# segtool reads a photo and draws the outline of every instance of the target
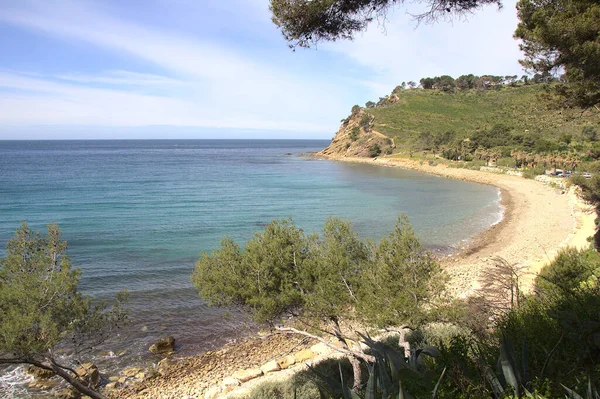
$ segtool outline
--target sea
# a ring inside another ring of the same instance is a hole
[[[35,230],[44,232],[47,224],[56,222],[62,230],[72,264],[82,270],[79,290],[97,300],[110,301],[121,289],[129,292],[130,323],[116,339],[105,344],[106,368],[156,361],[147,349],[159,336],[175,336],[178,355],[191,355],[214,349],[233,339],[253,333],[258,329],[241,309],[209,307],[198,295],[190,281],[195,262],[203,251],[212,251],[226,235],[242,244],[274,218],[292,218],[295,224],[308,232],[319,231],[327,217],[333,215],[349,219],[362,238],[378,240],[391,231],[399,215],[406,213],[423,244],[441,257],[457,251],[470,239],[501,219],[500,192],[493,187],[394,168],[315,159],[304,155],[324,148],[330,143],[325,140],[103,140],[99,141],[0,141],[0,257],[4,255],[5,245],[23,220]]]

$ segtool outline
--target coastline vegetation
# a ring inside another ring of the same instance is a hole
[[[405,217],[400,217],[394,231],[377,243],[360,240],[348,221],[328,218],[321,234],[306,234],[289,220],[274,220],[242,247],[226,237],[218,250],[201,255],[192,278],[201,295],[215,305],[237,305],[249,310],[256,320],[285,334],[298,334],[314,338],[342,352],[344,360],[328,359],[285,381],[260,384],[247,398],[349,398],[427,397],[438,398],[597,397],[600,379],[600,254],[592,248],[585,250],[565,249],[536,277],[534,289],[527,294],[521,289],[522,269],[497,258],[477,295],[461,300],[451,300],[444,296],[445,275],[434,258],[422,248]],[[24,223],[7,246],[7,256],[0,261],[0,310],[2,363],[27,363],[56,374],[93,399],[105,397],[97,392],[98,380],[59,363],[54,349],[66,339],[76,343],[77,360],[124,323],[126,314],[118,302],[114,308],[90,305],[90,300],[77,292],[79,271],[71,268],[58,227],[50,224],[46,238],[32,231]],[[369,335],[385,332],[382,339],[374,340]],[[355,345],[357,333],[366,348]]]
[[[478,295],[436,312],[429,312],[427,321],[410,330],[404,341],[392,335],[381,341],[372,340],[367,334],[360,334],[368,349],[364,352],[375,359],[361,358],[360,363],[368,378],[357,386],[349,362],[335,360],[326,360],[284,382],[266,382],[244,398],[358,398],[522,398],[597,398],[600,393],[600,321],[598,313],[600,306],[600,255],[592,248],[580,251],[567,248],[549,265],[536,277],[534,290],[526,295],[520,288],[520,269],[499,259]],[[379,309],[385,313],[388,304],[381,303]],[[402,325],[402,316],[394,320]]]
[[[336,218],[330,218],[326,221],[321,235],[307,235],[290,220],[274,220],[242,247],[226,237],[222,240],[220,248],[209,254],[204,252],[197,263],[192,279],[202,298],[216,306],[235,305],[248,309],[256,321],[273,326],[281,332],[309,336],[346,355],[353,368],[354,390],[358,390],[363,381],[363,371],[359,361],[370,363],[375,361],[373,356],[349,345],[347,330],[348,325],[392,326],[399,320],[417,327],[425,322],[443,294],[445,276],[431,254],[422,248],[406,217],[400,217],[394,230],[377,244],[361,241],[349,222]],[[336,344],[322,338],[323,335],[333,338]]]
[[[484,161],[486,165],[503,165],[514,168],[544,166],[548,168],[562,168],[591,172],[600,171],[600,115],[591,108],[559,108],[539,99],[558,83],[527,79],[526,74],[522,78],[467,75],[477,82],[473,88],[462,89],[457,86],[450,90],[437,83],[440,78],[423,78],[421,82],[432,80],[428,88],[403,89],[401,85],[396,87],[390,96],[383,97],[376,103],[367,104],[365,108],[354,106],[352,115],[342,121],[340,132],[352,129],[350,146],[340,149],[341,153],[360,155],[356,147],[378,145],[382,149],[379,154],[365,150],[364,156],[392,155],[413,158],[422,154],[425,158],[442,159],[465,162]],[[373,132],[385,137],[385,141],[377,138]],[[464,75],[455,80],[449,77],[456,85]],[[368,126],[362,121],[369,121]]]
[[[23,222],[13,238],[7,242],[5,258],[0,259],[0,365],[10,365],[25,364],[33,367],[32,372],[47,376],[57,375],[69,384],[78,393],[96,399],[106,398],[97,390],[100,381],[97,367],[84,361],[96,346],[112,336],[127,321],[127,312],[122,305],[127,296],[125,292],[117,296],[115,304],[110,308],[102,303],[92,304],[91,299],[78,292],[77,287],[81,273],[79,269],[73,269],[66,252],[67,244],[62,239],[60,230],[56,224],[49,224],[46,237],[32,230]],[[65,342],[69,343],[72,355],[65,359],[60,358],[57,348]]]

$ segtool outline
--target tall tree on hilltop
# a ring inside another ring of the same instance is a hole
[[[365,29],[370,22],[379,17],[384,17],[391,8],[404,3],[404,0],[270,0],[270,7],[273,22],[278,26],[286,40],[290,43],[290,47],[309,47],[321,41],[334,41],[340,39],[352,39],[355,34]],[[427,10],[417,16],[417,20],[434,20],[443,16],[453,16],[462,15],[489,4],[501,5],[500,0],[425,0]]]

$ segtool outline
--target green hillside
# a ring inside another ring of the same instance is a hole
[[[375,117],[372,128],[385,135],[394,138],[397,145],[404,146],[414,142],[421,133],[428,132],[434,134],[452,131],[459,137],[466,138],[476,131],[489,129],[498,124],[506,125],[513,133],[522,134],[538,132],[550,139],[566,134],[575,137],[580,136],[584,126],[600,126],[600,111],[593,109],[588,110],[576,109],[552,109],[541,97],[545,91],[543,85],[523,85],[515,87],[505,86],[495,90],[472,90],[449,93],[438,90],[410,89],[401,91],[395,103],[367,109],[367,112]]]
[[[455,86],[405,89],[401,85],[395,88],[391,95],[380,98],[378,102],[368,102],[365,109],[357,105],[352,108],[351,115],[342,121],[341,127],[329,146],[321,151],[321,155],[370,157],[383,156],[430,156],[441,161],[472,161],[502,165],[544,167],[566,167],[573,170],[580,166],[583,170],[600,172],[600,109],[593,107],[585,109],[577,108],[558,108],[552,100],[545,84],[512,83],[506,84],[486,85],[487,89],[477,88],[462,90]]]

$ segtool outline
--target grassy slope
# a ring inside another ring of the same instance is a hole
[[[404,91],[401,95],[401,100],[393,105],[367,110],[376,117],[374,129],[388,136],[401,138],[395,143],[412,141],[422,132],[436,133],[451,130],[456,132],[459,137],[466,137],[476,130],[489,128],[497,124],[509,125],[515,133],[535,132],[539,131],[554,138],[562,133],[579,135],[584,125],[600,125],[600,113],[595,110],[587,111],[582,114],[582,110],[563,110],[549,109],[538,96],[545,91],[540,84],[520,87],[506,87],[499,90],[458,92],[453,94],[444,93],[436,90],[413,89]]]

